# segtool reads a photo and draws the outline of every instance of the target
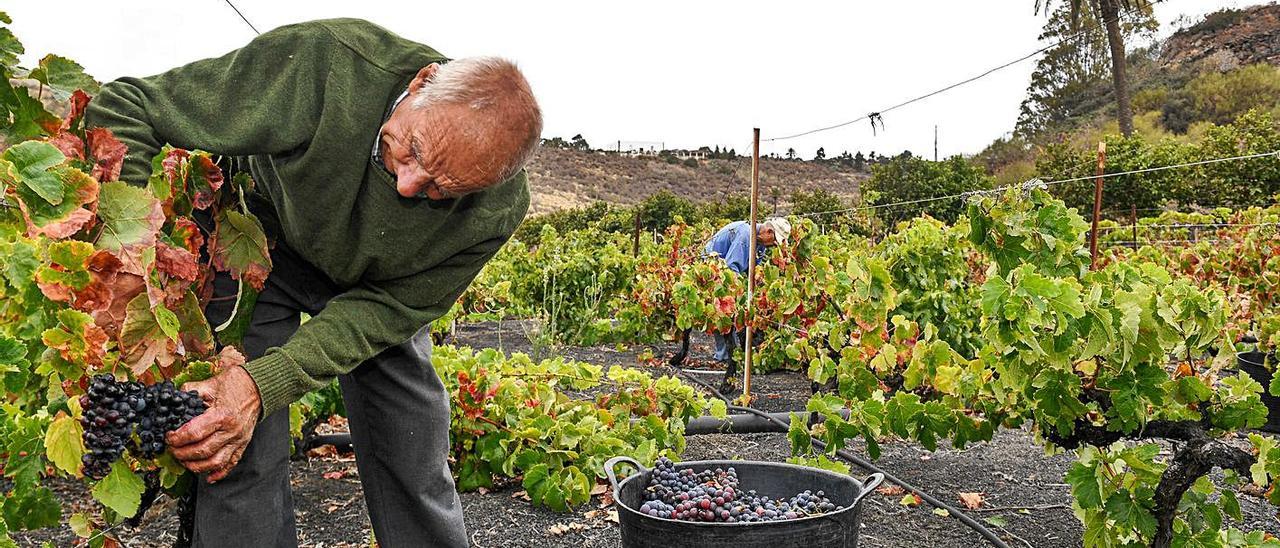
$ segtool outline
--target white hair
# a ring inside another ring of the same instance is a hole
[[[517,137],[516,152],[502,170],[504,180],[520,171],[533,156],[541,137],[542,121],[540,109],[525,78],[514,62],[498,57],[483,56],[457,59],[440,65],[431,79],[414,96],[411,104],[414,109],[422,109],[441,104],[464,105],[477,114],[487,114],[479,123],[465,129],[473,131],[495,131],[514,132]]]

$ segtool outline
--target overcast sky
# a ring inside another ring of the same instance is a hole
[[[764,139],[839,123],[964,79],[1038,49],[1044,17],[1033,13],[1033,0],[920,0],[819,2],[677,1],[618,2],[592,1],[559,2],[320,0],[232,0],[260,31],[319,17],[364,17],[453,57],[488,54],[513,58],[523,67],[545,112],[545,137],[583,134],[594,147],[640,141],[662,142],[669,148],[719,144],[744,152],[753,127],[761,127]],[[27,47],[26,66],[50,52],[76,59],[100,80],[155,73],[198,59],[219,55],[245,44],[254,34],[223,0],[149,1],[62,0],[55,2],[0,0],[0,8],[14,18],[13,30]],[[1035,61],[1024,62],[967,86],[884,115],[885,129],[874,136],[867,122],[795,140],[765,144],[764,153],[794,148],[807,158],[821,145],[830,156],[842,151],[932,154],[934,125],[939,125],[940,154],[974,153],[1012,128]],[[1224,7],[1245,7],[1258,0],[1166,0],[1155,7],[1166,34],[1179,16],[1197,16]]]

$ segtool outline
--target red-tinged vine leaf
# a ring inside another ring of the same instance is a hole
[[[194,255],[198,256],[204,243],[204,239],[196,223],[188,217],[180,217],[174,221],[174,225],[169,236],[171,241]]]
[[[56,302],[72,302],[75,292],[86,288],[93,280],[87,269],[87,261],[93,253],[92,246],[85,242],[71,241],[53,243],[49,248],[50,263],[36,269],[35,280],[42,293],[48,298]]]
[[[83,140],[75,134],[69,131],[64,130],[49,138],[47,142],[55,147],[68,158],[79,160],[85,160],[85,145]]]
[[[99,185],[93,178],[78,169],[63,167],[56,170],[65,181],[63,201],[57,205],[51,205],[23,186],[18,189],[19,205],[31,236],[42,235],[55,239],[65,239],[92,225],[94,218],[93,207],[98,198]]]
[[[57,312],[58,324],[42,333],[41,339],[47,348],[45,355],[48,363],[65,378],[73,379],[83,376],[86,371],[102,365],[106,355],[108,338],[105,332],[94,323],[92,316],[72,309],[64,309]]]
[[[69,107],[69,112],[62,126],[63,131],[71,130],[75,130],[83,118],[84,113],[90,101],[90,96],[81,90],[76,90],[71,95],[68,101]]]
[[[894,484],[886,484],[876,489],[876,492],[887,497],[894,497],[903,495],[906,491],[902,487]]]
[[[121,272],[123,263],[109,251],[99,249],[89,259],[87,268],[93,280],[88,288],[104,288],[107,296],[105,302],[88,302],[79,308],[88,312],[94,317],[95,323],[113,338],[117,336],[125,318],[128,303],[145,289],[142,276]],[[76,294],[77,304],[81,303],[81,295]]]
[[[216,165],[207,153],[200,153],[191,157],[189,171],[190,188],[192,205],[195,209],[202,210],[206,209],[212,205],[217,192],[224,182],[224,176],[221,169]]]
[[[141,500],[141,496],[145,489],[144,483],[130,468],[125,459],[119,459],[112,464],[110,473],[93,487],[91,492],[94,498],[118,514],[124,516],[131,516],[137,513]]]
[[[176,306],[174,311],[179,322],[180,328],[180,336],[179,340],[183,352],[188,355],[194,354],[200,356],[206,356],[214,350],[214,341],[212,331],[206,319],[202,308],[195,294],[188,289],[181,300]]]
[[[45,434],[45,442],[46,458],[64,472],[79,477],[82,458],[85,453],[85,446],[82,438],[83,428],[79,421],[63,412],[59,412],[50,424]]]
[[[165,146],[152,160],[152,174],[148,181],[148,191],[162,202],[166,217],[182,217],[190,212],[189,205],[178,207],[180,204],[188,202],[186,198],[186,183],[188,167],[187,159],[191,154],[186,150]]]
[[[217,218],[215,231],[209,243],[210,253],[214,267],[221,271],[229,271],[234,279],[247,281],[256,291],[261,291],[272,266],[266,238],[261,225],[256,218],[225,209]]]
[[[958,497],[961,503],[966,509],[975,510],[983,506],[985,501],[982,493],[974,492],[959,492]]]
[[[86,137],[88,153],[95,163],[91,175],[100,182],[114,181],[118,179],[122,168],[124,159],[127,152],[127,147],[115,137],[111,130],[106,128],[93,128],[86,131]]]
[[[193,282],[197,279],[200,269],[197,256],[184,248],[173,247],[160,241],[156,246],[155,266],[157,270],[173,278]]]
[[[921,505],[923,501],[919,496],[914,493],[908,493],[900,500],[900,504],[904,506],[917,507]]]
[[[65,185],[62,179],[49,170],[63,163],[67,159],[55,146],[46,142],[26,141],[8,148],[0,157],[12,165],[12,170],[0,169],[0,178],[6,172],[16,175],[16,182],[19,187],[24,186],[53,206],[60,205],[64,199]]]
[[[166,369],[177,359],[176,353],[177,343],[166,335],[151,307],[150,301],[144,293],[132,298],[127,307],[125,317],[119,336],[121,359],[136,375],[140,375],[153,365]]]
[[[123,182],[113,181],[102,185],[99,197],[98,216],[103,224],[96,244],[97,248],[111,250],[122,260],[124,271],[140,275],[145,274],[146,269],[142,259],[142,251],[155,244],[158,232],[165,220],[161,204],[144,189],[131,186]]]

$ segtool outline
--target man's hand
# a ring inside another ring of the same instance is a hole
[[[224,478],[239,461],[253,434],[260,412],[260,396],[256,385],[249,373],[241,366],[234,366],[205,381],[183,384],[183,390],[196,390],[208,406],[206,411],[177,430],[168,434],[167,440],[175,456],[187,469],[197,473],[208,473],[207,482],[212,483]]]

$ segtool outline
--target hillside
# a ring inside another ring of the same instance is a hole
[[[1190,63],[1205,62],[1220,72],[1258,63],[1280,64],[1280,5],[1272,3],[1239,10],[1224,10],[1209,16],[1199,23],[1174,34],[1165,42],[1160,58],[1166,68],[1173,68]]]
[[[655,193],[666,190],[696,202],[708,202],[732,196],[746,196],[750,186],[750,159],[720,160],[701,160],[696,167],[687,167],[680,163],[668,163],[663,158],[647,157],[635,158],[600,152],[590,152],[543,147],[528,168],[532,193],[531,214],[545,213],[602,201],[617,204],[634,204]],[[770,204],[776,188],[782,202],[794,191],[823,189],[845,197],[856,197],[865,174],[813,162],[765,159],[761,163],[760,200]]]

